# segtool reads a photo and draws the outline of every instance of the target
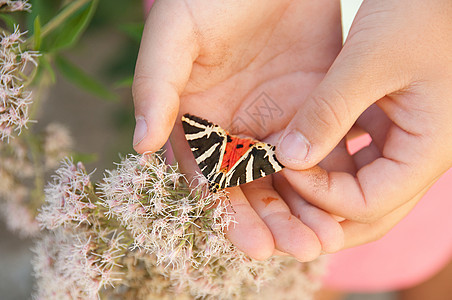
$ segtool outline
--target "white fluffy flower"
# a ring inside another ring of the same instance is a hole
[[[178,190],[173,189],[183,177],[157,156],[148,154],[140,156],[129,156],[121,162],[116,170],[107,172],[103,182],[100,186],[104,206],[108,209],[108,215],[117,218],[134,236],[134,247],[156,254],[158,263],[176,266],[184,265],[188,262],[197,266],[198,262],[193,255],[193,242],[194,234],[200,230],[210,230],[218,235],[222,235],[229,224],[233,220],[227,208],[229,202],[218,194],[203,194],[204,186],[199,186],[191,191],[187,186]],[[207,256],[200,253],[205,250],[198,249],[202,251],[195,256]],[[211,219],[209,211],[215,211]],[[199,205],[200,200],[204,205]],[[216,208],[212,207],[215,202]]]
[[[62,125],[55,123],[50,123],[46,128],[46,133],[43,148],[44,148],[45,162],[46,167],[51,168],[57,167],[60,161],[69,154],[70,149],[72,149],[73,145],[73,141],[69,133],[69,130]]]
[[[37,235],[39,231],[39,225],[34,216],[31,210],[28,206],[23,203],[20,198],[12,198],[5,203],[1,205],[1,211],[6,222],[7,227],[11,230],[18,233],[22,237],[33,237]],[[19,195],[16,196],[20,197]]]
[[[233,246],[225,237],[225,231],[234,220],[227,193],[209,193],[206,185],[192,181],[193,190],[176,169],[166,165],[156,154],[127,156],[113,171],[107,171],[97,191],[93,191],[88,175],[82,166],[75,166],[67,159],[47,189],[47,203],[38,218],[50,231],[36,247],[37,258],[35,263],[38,285],[37,299],[93,299],[97,296],[130,299],[185,299],[198,298],[221,299],[250,299],[248,295],[254,295],[265,282],[267,286],[288,262],[288,258],[273,258],[262,262],[253,260]],[[294,276],[291,286],[302,286],[308,296],[313,294],[305,285],[311,283],[311,272],[301,271],[300,276]],[[89,222],[80,222],[80,215],[86,215]],[[116,288],[99,291],[101,287],[114,286]],[[120,234],[116,234],[116,230],[125,230]],[[280,291],[284,297],[284,288]]]
[[[53,182],[50,182],[45,189],[46,202],[41,209],[37,219],[40,223],[42,227],[49,229],[53,229],[69,222],[77,222],[79,223],[88,222],[93,209],[97,208],[92,202],[89,196],[89,191],[93,189],[91,184],[90,177],[81,163],[75,165],[68,159],[66,159],[53,177]]]
[[[31,10],[31,4],[27,3],[30,1],[26,0],[0,0],[0,9],[7,12],[22,11],[26,11],[30,12]]]
[[[23,84],[24,78],[23,72],[29,62],[36,67],[37,63],[36,59],[40,54],[35,51],[25,51],[21,49],[21,44],[25,41],[21,38],[26,32],[20,32],[19,27],[15,25],[14,32],[10,33],[3,32],[0,38],[0,43],[1,47],[0,54],[0,140],[5,140],[9,141],[14,134],[20,134],[23,128],[26,128],[29,119],[28,106],[32,103],[31,92],[26,90]],[[8,1],[7,5],[12,5],[7,7],[24,7],[27,5],[26,1]],[[4,7],[0,4],[0,8]]]
[[[33,264],[38,289],[34,299],[53,299],[58,300],[63,299],[90,299],[97,300],[99,290],[105,286],[113,286],[114,282],[118,281],[121,274],[116,269],[121,266],[116,262],[123,254],[125,246],[121,241],[122,235],[115,232],[109,233],[110,237],[106,242],[106,237],[95,236],[93,232],[80,230],[75,231],[68,229],[59,228],[54,231],[45,235],[34,247],[35,256]]]

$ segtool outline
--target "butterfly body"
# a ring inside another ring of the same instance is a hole
[[[201,118],[186,113],[182,118],[182,124],[184,129],[185,135],[195,159],[203,174],[209,181],[210,185],[210,190],[214,192],[217,190],[240,185],[280,171],[283,167],[276,158],[274,151],[275,146],[249,138],[241,138],[230,134],[219,126]]]

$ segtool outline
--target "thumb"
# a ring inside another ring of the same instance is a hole
[[[161,1],[155,3],[147,19],[137,60],[133,85],[133,93],[136,123],[133,142],[135,150],[140,153],[147,151],[156,151],[162,147],[167,140],[177,117],[179,108],[179,96],[185,87],[191,72],[193,63],[197,54],[196,40],[194,36],[195,30],[184,5],[176,1]]]
[[[281,163],[289,168],[297,170],[307,169],[315,165],[328,155],[347,133],[360,115],[365,110],[373,103],[386,95],[389,87],[385,78],[386,73],[380,62],[378,64],[374,59],[375,53],[366,53],[367,49],[360,49],[345,46],[322,81],[303,102],[280,138],[276,148],[276,154]]]

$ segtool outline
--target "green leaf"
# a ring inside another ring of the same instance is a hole
[[[126,34],[129,37],[135,41],[139,43],[140,43],[142,35],[144,28],[144,23],[140,22],[140,23],[121,24],[118,26],[120,30]]]
[[[126,77],[121,79],[115,82],[114,86],[117,88],[126,87],[132,87],[134,77],[132,76],[128,76]]]
[[[5,24],[7,28],[9,31],[13,31],[14,29],[14,24],[16,24],[17,23],[14,18],[10,15],[1,13],[0,16],[0,20],[2,20]]]
[[[98,4],[98,0],[93,0],[88,3],[84,4],[78,9],[78,5],[84,1],[78,0],[80,1],[74,1],[70,3],[56,16],[43,27],[43,31],[46,35],[43,39],[43,50],[48,51],[57,51],[69,48],[76,43],[80,36],[86,29],[93,16]],[[58,24],[58,26],[50,26],[50,25]],[[50,28],[48,33],[47,28]]]
[[[58,11],[61,6],[62,0],[31,0],[32,8],[31,12],[26,14],[26,26],[30,29],[29,33],[30,35],[34,33],[32,31],[34,27],[34,21],[39,14],[41,24],[45,24],[52,18],[56,15]]]
[[[41,26],[40,19],[39,15],[35,17],[34,24],[34,32],[33,36],[34,42],[34,48],[35,50],[39,50],[41,45]]]
[[[113,93],[107,88],[102,84],[95,79],[91,77],[82,70],[64,58],[60,56],[56,56],[55,62],[62,75],[75,84],[81,88],[101,98],[107,100],[116,100],[118,99],[117,95]]]

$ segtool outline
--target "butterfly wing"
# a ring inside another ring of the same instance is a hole
[[[243,139],[229,134],[219,126],[201,118],[186,113],[182,118],[182,123],[186,138],[197,163],[205,177],[209,180],[211,191],[240,185],[280,171],[283,167],[276,158],[274,151],[275,147],[272,145],[250,139]],[[245,153],[243,149],[247,149]]]
[[[201,118],[186,113],[182,118],[182,123],[186,138],[197,163],[200,168],[202,173],[209,181],[213,181],[215,179],[215,175],[220,172],[220,168],[223,158],[227,141],[227,134],[221,127]]]
[[[255,180],[277,172],[283,169],[284,167],[277,159],[274,151],[275,147],[269,144],[261,142],[257,142],[238,160],[226,174],[225,185],[224,187],[229,187],[236,186],[253,181]]]

